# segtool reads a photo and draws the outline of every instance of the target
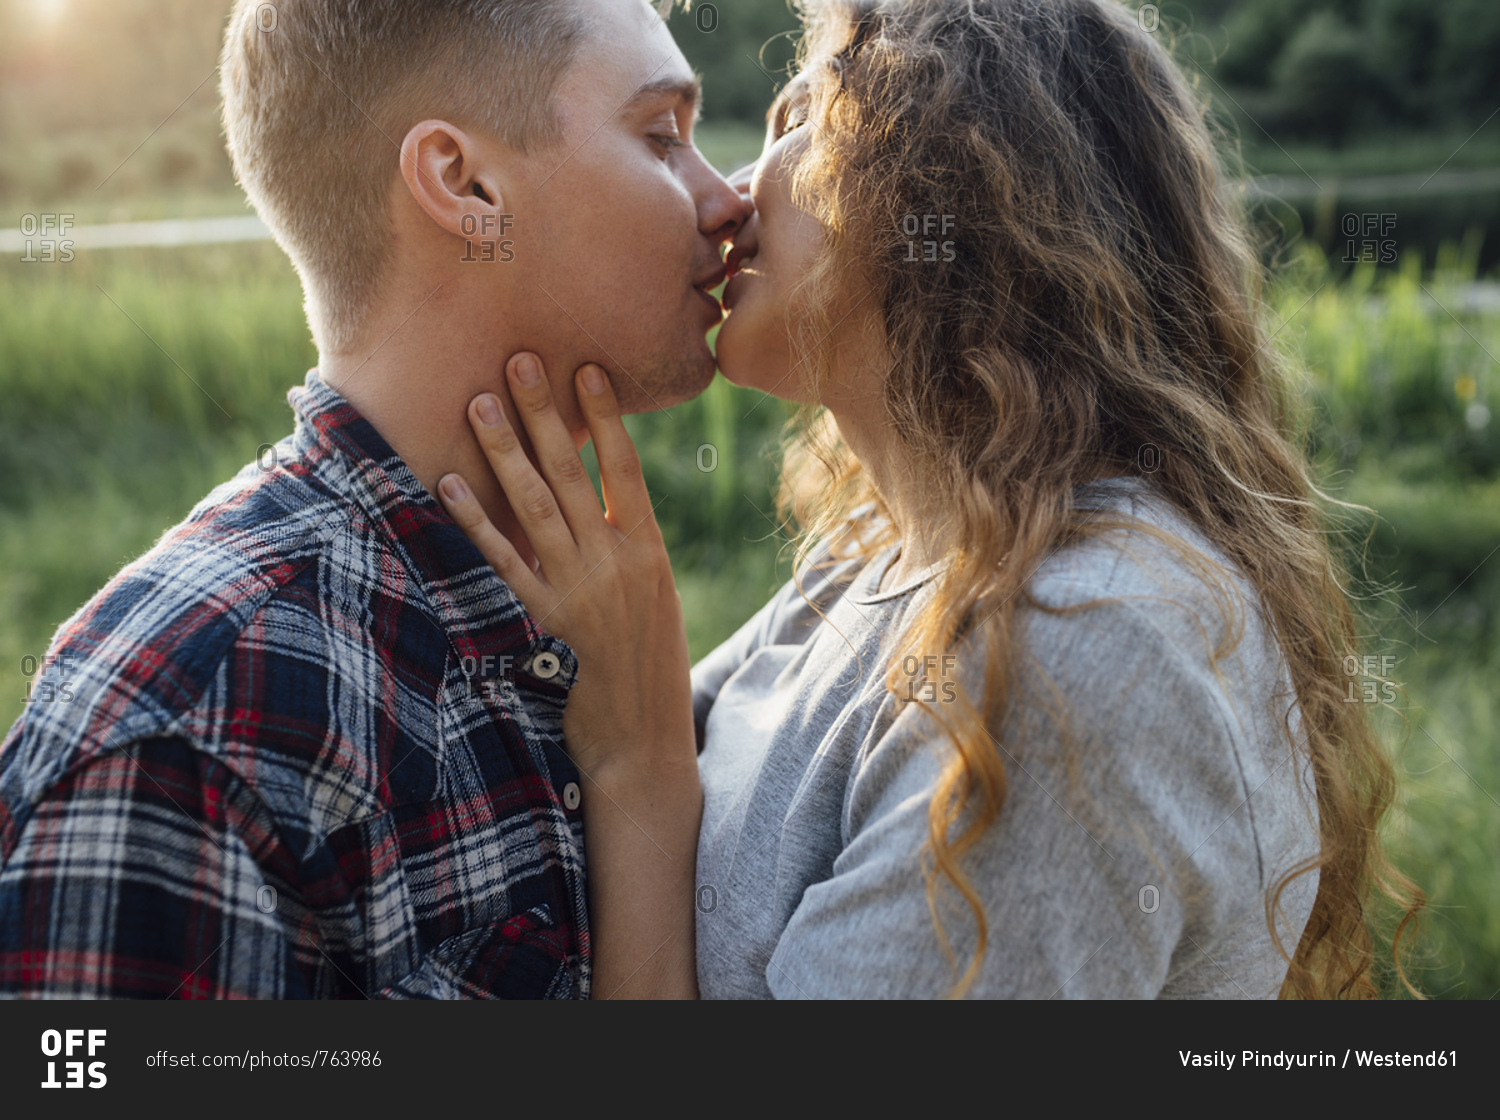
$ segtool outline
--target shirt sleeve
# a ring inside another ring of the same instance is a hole
[[[259,803],[232,772],[182,739],[156,738],[132,742],[66,773],[31,810],[0,868],[0,994],[36,998],[289,998],[308,994],[281,917],[286,881],[266,870],[285,857]]]
[[[1113,600],[1068,616],[1038,616],[1028,631],[1027,647],[1048,652],[1022,674],[1017,704],[995,739],[1007,773],[1008,794],[1000,815],[962,860],[988,920],[987,945],[971,996],[998,998],[1151,998],[1161,995],[1175,973],[1205,966],[1200,950],[1230,978],[1260,975],[1242,956],[1267,947],[1263,872],[1223,687],[1165,612]],[[846,810],[844,847],[830,877],[807,888],[772,956],[765,976],[776,997],[941,997],[952,992],[977,945],[973,912],[942,876],[937,907],[954,953],[944,956],[929,909],[925,857],[931,796],[953,749],[929,715],[909,703],[858,764]],[[983,655],[971,649],[959,667],[971,684],[977,681]],[[1244,995],[1272,995],[1244,981]],[[1264,796],[1280,796],[1285,783],[1272,783]]]

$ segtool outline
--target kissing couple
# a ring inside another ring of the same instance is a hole
[[[33,705],[0,745],[0,993],[26,997],[1271,997],[1375,994],[1369,894],[1401,881],[1377,839],[1394,780],[1362,705],[1344,704],[1341,666],[1359,635],[1283,386],[1288,364],[1258,317],[1260,268],[1198,100],[1165,46],[1118,0],[836,0],[806,3],[796,75],[771,105],[761,159],[726,182],[693,146],[699,83],[647,0],[282,0],[273,8],[240,0],[230,20],[222,64],[226,132],[239,181],[299,271],[320,361],[291,395],[296,431],[212,493],[60,628],[49,663],[70,666],[71,704]],[[800,534],[795,577],[724,645],[691,667],[672,573],[623,414],[669,407],[705,390],[716,368],[728,379],[802,405],[782,462],[781,506]],[[578,453],[594,442],[603,506]]]

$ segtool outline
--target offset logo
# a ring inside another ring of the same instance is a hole
[[[60,1032],[50,1028],[41,1034],[41,1050],[47,1061],[47,1077],[41,1084],[42,1089],[81,1088],[99,1089],[107,1085],[106,1064],[102,1059],[85,1063],[84,1057],[96,1058],[105,1045],[107,1032],[103,1029],[80,1030],[72,1029]],[[63,1081],[58,1079],[58,1066],[62,1066]],[[60,1056],[70,1060],[57,1061]]]

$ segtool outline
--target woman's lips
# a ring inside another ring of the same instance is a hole
[[[746,262],[754,257],[759,249],[756,233],[747,227],[741,230],[725,254],[725,267],[730,277],[743,268]]]
[[[737,288],[743,286],[742,273],[736,272],[731,275],[721,297],[722,306],[725,312],[730,311],[737,297]]]
[[[729,280],[722,294],[721,301],[725,310],[729,310],[736,299],[740,298],[735,293],[737,288],[743,288],[745,280],[741,279],[747,275],[746,264],[753,260],[753,253],[737,260],[733,260],[728,271]]]

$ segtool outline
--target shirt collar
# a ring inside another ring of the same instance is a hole
[[[557,656],[545,678],[551,685],[570,687],[576,677],[577,658],[567,644],[543,631],[474,545],[375,428],[313,369],[307,373],[303,386],[291,389],[287,397],[298,419],[293,440],[295,455],[310,464],[317,476],[356,506],[400,559],[440,619],[466,675],[480,679],[531,671],[531,661],[545,651]]]

